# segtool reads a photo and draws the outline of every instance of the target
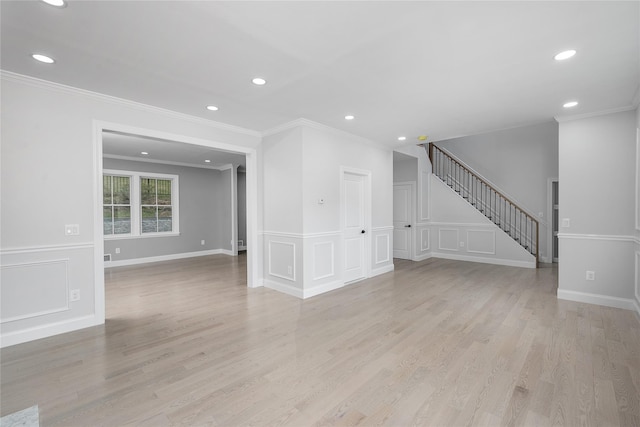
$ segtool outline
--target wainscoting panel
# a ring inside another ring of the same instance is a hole
[[[495,255],[496,251],[496,238],[495,231],[491,230],[467,230],[467,251],[471,253],[475,253]]]
[[[0,322],[2,323],[15,321],[38,316],[69,310],[68,297],[69,292],[68,269],[68,259],[55,260],[8,265],[2,265],[0,279],[2,286],[1,313]]]
[[[430,229],[428,228],[422,228],[420,231],[420,250],[423,251],[429,251],[430,249]]]
[[[322,242],[317,242],[313,243],[313,280],[319,280],[335,276],[335,246],[333,241],[326,241]]]
[[[440,228],[439,231],[439,242],[438,248],[441,250],[458,251],[459,233],[457,229],[444,229]]]
[[[277,277],[295,282],[296,280],[296,243],[275,241],[271,241],[269,241],[268,250],[268,267],[269,275]]]
[[[388,226],[384,227],[376,227],[371,230],[371,246],[370,259],[371,265],[369,277],[373,277],[382,274],[393,271],[393,261],[392,254],[393,249],[391,245],[392,243],[394,227],[392,226]]]
[[[375,237],[375,264],[381,264],[386,263],[390,261],[390,249],[389,238],[388,234],[380,234]],[[408,246],[406,249],[409,250]]]

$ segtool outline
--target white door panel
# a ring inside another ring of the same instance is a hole
[[[344,238],[344,279],[345,283],[361,279],[365,277],[365,243],[366,239],[365,192],[365,177],[360,175],[345,173],[343,177],[343,199],[342,204],[343,208]]]
[[[409,184],[394,184],[393,201],[394,228],[393,239],[393,248],[394,258],[411,259],[412,255],[412,243],[413,231],[412,224],[413,220],[412,209],[413,187]]]

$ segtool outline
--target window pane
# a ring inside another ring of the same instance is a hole
[[[140,178],[141,188],[141,205],[156,205],[156,179],[150,178]]]
[[[171,205],[171,180],[165,180],[157,179],[157,205]]]
[[[122,176],[113,176],[113,204],[130,204],[130,178]]]
[[[157,232],[158,229],[157,224],[157,207],[142,207],[142,233]]]
[[[112,189],[111,184],[112,183],[111,176],[105,175],[103,175],[103,204],[112,204],[111,189]]]
[[[172,232],[172,209],[170,206],[158,207],[158,232]]]
[[[131,210],[129,206],[114,206],[114,234],[129,234],[131,231]]]
[[[103,234],[105,235],[109,235],[113,234],[113,223],[112,208],[110,207],[104,207],[103,210]]]

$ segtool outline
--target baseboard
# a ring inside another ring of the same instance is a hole
[[[225,249],[220,249],[218,253],[230,256],[235,256],[234,252],[230,250]]]
[[[247,246],[239,246],[238,249],[240,251],[245,251],[247,250]]]
[[[222,254],[232,255],[231,251],[220,249],[192,252],[173,254],[160,256],[140,258],[131,259],[106,262],[104,264],[105,269],[115,267],[135,265],[149,263],[166,261],[211,255]]]
[[[76,318],[26,329],[12,332],[0,335],[0,348],[11,346],[52,336],[102,324],[95,315],[83,316],[85,317]]]
[[[286,294],[292,296],[302,299],[304,298],[303,290],[293,286],[284,284],[266,279],[264,279],[263,286],[267,288],[275,290]]]
[[[427,253],[419,255],[413,257],[412,260],[413,261],[417,262],[432,258],[432,253]]]
[[[328,283],[312,287],[313,288],[305,289],[303,291],[303,297],[304,299],[319,295],[328,292],[344,287],[346,285],[340,281],[334,281]]]
[[[640,314],[637,303],[632,299],[628,299],[603,295],[587,293],[576,291],[557,289],[557,298],[559,299],[592,304],[637,311]]]
[[[478,257],[444,253],[432,252],[431,257],[436,258],[482,263],[515,267],[530,268],[537,268],[535,261],[522,261],[493,258]]]
[[[637,300],[633,300],[633,302],[636,313],[640,319],[640,305]]]
[[[371,270],[371,273],[369,277],[373,277],[390,272],[394,271],[394,264],[390,264],[385,266]]]

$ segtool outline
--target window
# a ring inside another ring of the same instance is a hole
[[[175,235],[179,234],[178,209],[178,175],[172,175],[126,171],[105,170],[103,177],[103,228],[105,238],[124,238]]]

